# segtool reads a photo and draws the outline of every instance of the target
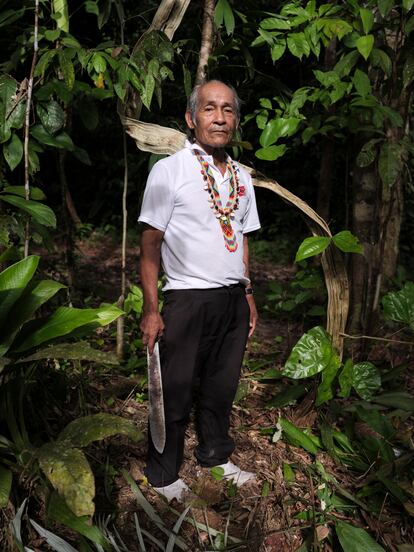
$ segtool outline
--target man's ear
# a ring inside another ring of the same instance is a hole
[[[185,116],[185,120],[187,125],[189,129],[194,129],[195,127],[190,111],[186,111]]]

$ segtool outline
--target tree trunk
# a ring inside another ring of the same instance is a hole
[[[213,46],[214,32],[214,20],[215,0],[205,0],[204,5],[203,25],[201,42],[199,60],[195,82],[196,85],[201,84],[205,81],[206,75],[206,69],[208,62],[208,60],[211,54]]]

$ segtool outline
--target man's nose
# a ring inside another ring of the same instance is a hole
[[[215,115],[215,123],[218,124],[225,124],[225,121],[224,110],[223,110],[219,108],[219,109],[216,110]]]

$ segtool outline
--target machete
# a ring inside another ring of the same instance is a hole
[[[164,450],[166,438],[165,421],[162,382],[159,349],[158,341],[154,346],[153,354],[151,356],[147,347],[148,379],[149,405],[149,423],[152,441],[156,450],[161,454]]]

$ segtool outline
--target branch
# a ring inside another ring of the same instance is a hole
[[[199,62],[196,75],[195,83],[196,85],[201,84],[205,81],[207,64],[213,48],[214,30],[214,18],[215,0],[205,0],[204,7],[203,22]]]

